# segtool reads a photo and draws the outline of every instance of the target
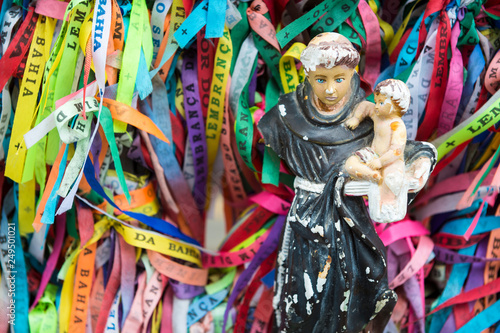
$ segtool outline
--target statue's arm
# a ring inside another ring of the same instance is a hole
[[[408,141],[405,151],[406,176],[409,180],[410,185],[409,192],[412,193],[418,193],[425,185],[437,161],[437,152],[435,147],[431,144],[426,142]]]
[[[374,108],[374,104],[368,101],[363,101],[356,106],[351,118],[346,121],[346,126],[351,129],[355,129],[366,117],[370,116],[371,113]]]
[[[283,125],[279,117],[278,111],[276,107],[270,110],[262,117],[257,125],[258,128],[263,137],[265,146],[270,148],[281,158],[283,158],[284,152],[284,144],[282,141]]]

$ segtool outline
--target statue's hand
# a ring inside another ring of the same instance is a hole
[[[409,192],[417,192],[421,190],[425,185],[430,174],[431,168],[431,160],[427,157],[420,157],[411,163],[406,169],[406,176],[409,182]]]
[[[353,118],[348,119],[345,123],[347,127],[348,128],[352,130],[353,130],[358,127],[359,123],[359,120],[355,117],[351,117]]]

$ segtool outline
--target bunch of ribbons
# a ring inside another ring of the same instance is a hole
[[[0,78],[1,100],[0,129],[0,263],[0,332],[178,332],[271,332],[273,323],[273,286],[276,252],[293,193],[293,177],[275,154],[263,144],[255,123],[278,102],[279,95],[291,92],[306,78],[299,56],[311,38],[320,33],[336,31],[347,37],[362,53],[358,71],[369,101],[375,84],[390,77],[406,81],[413,98],[404,119],[409,139],[426,140],[435,144],[440,158],[425,190],[414,201],[405,220],[375,227],[387,249],[389,282],[400,297],[385,332],[500,332],[500,278],[500,202],[499,133],[500,103],[500,1],[444,0],[301,0],[201,0],[72,0],[68,2],[55,0],[0,0]]]

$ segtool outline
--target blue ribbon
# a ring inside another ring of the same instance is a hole
[[[260,280],[269,288],[273,288],[275,276],[275,269],[273,269]]]
[[[188,236],[184,235],[178,228],[163,220],[158,218],[148,216],[144,214],[130,211],[123,211],[109,198],[100,184],[95,177],[94,168],[89,158],[87,158],[84,169],[84,174],[88,182],[92,189],[112,205],[112,206],[128,216],[133,218],[143,223],[157,231],[169,236],[177,238],[192,244],[200,245],[197,241]]]
[[[13,1],[11,0],[4,0],[2,4],[2,5],[0,13],[0,27],[3,27],[4,21],[4,17],[7,10],[11,8],[13,4]],[[3,50],[3,52],[4,54],[6,50]]]
[[[41,220],[42,223],[53,224],[55,216],[57,203],[58,203],[59,197],[56,193],[60,186],[63,177],[67,159],[69,145],[66,146],[60,165],[59,164],[58,176],[47,201],[45,207]]]
[[[456,127],[459,123],[462,117],[466,107],[471,97],[475,83],[478,79],[485,66],[485,62],[480,45],[481,44],[477,44],[474,49],[470,56],[467,71],[467,77],[464,85],[460,103],[455,120],[454,124]]]
[[[139,93],[139,98],[144,99],[148,96],[153,92],[153,87],[149,73],[148,66],[146,62],[145,56],[142,48],[141,48],[139,64],[137,74],[135,86],[136,89]]]
[[[447,233],[458,235],[463,235],[471,223],[474,218],[464,218],[451,221],[444,225],[441,231]],[[486,216],[480,218],[475,229],[472,234],[475,235],[491,231],[495,229],[500,228],[500,217],[492,216]]]
[[[437,306],[460,293],[467,277],[471,264],[467,263],[454,264],[448,281],[443,292],[439,298],[437,303],[432,305]],[[451,307],[442,310],[434,314],[432,318],[429,333],[439,333],[452,311]],[[459,250],[458,253],[464,255],[474,255],[476,249],[476,245]]]
[[[201,29],[201,28],[207,24],[207,18],[209,7],[208,0],[204,0],[197,6],[185,20],[174,34],[175,39],[181,48],[185,48],[188,43]],[[218,16],[221,14],[217,13],[211,16]],[[211,0],[211,2],[216,2],[221,0]],[[222,31],[220,35],[216,37],[222,37]],[[208,33],[208,25],[207,27],[207,35]],[[225,13],[225,6],[223,10]],[[223,17],[225,20],[225,15]]]
[[[457,331],[455,332],[457,333],[480,332],[490,327],[499,321],[500,304],[500,300],[499,300],[475,316],[468,322]],[[500,332],[500,324],[494,332]]]
[[[210,0],[208,4],[208,13],[206,29],[205,38],[219,38],[223,36],[226,8],[226,0]]]
[[[214,294],[205,295],[205,296],[192,303],[189,307],[187,315],[187,326],[189,327],[200,320],[206,313],[210,311],[220,304],[224,300],[228,293],[228,289],[224,289]]]
[[[14,224],[15,232],[15,251],[14,256],[15,260],[13,272],[11,273],[15,278],[15,294],[12,296],[15,301],[15,328],[16,332],[29,332],[29,322],[28,318],[29,308],[29,299],[28,282],[24,254],[19,231],[18,214],[19,208],[17,196],[18,194],[18,186],[15,182],[15,191],[14,200],[16,209],[13,218],[11,225]],[[4,210],[2,210],[2,226],[7,225],[8,221]]]
[[[160,164],[164,171],[164,174],[171,188],[176,189],[173,193],[174,198],[179,204],[181,212],[186,220],[202,221],[202,218],[198,210],[191,194],[191,190],[188,185],[184,177],[184,175],[176,159],[171,145],[151,135],[149,135],[153,148],[158,158]],[[169,120],[165,119],[170,115],[159,112],[159,110],[152,110],[149,104],[145,101],[140,101],[140,109],[157,125],[160,130],[164,128]]]

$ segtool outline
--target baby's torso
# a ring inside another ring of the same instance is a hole
[[[376,116],[371,118],[374,123],[374,138],[372,142],[372,148],[380,157],[390,149],[396,149],[395,154],[400,156],[401,161],[403,158],[406,141],[406,133],[405,126],[401,118],[382,119]]]

